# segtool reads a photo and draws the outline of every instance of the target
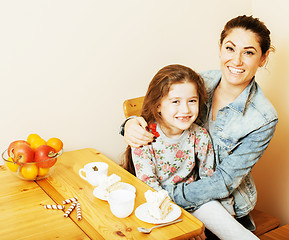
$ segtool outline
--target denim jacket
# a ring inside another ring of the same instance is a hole
[[[237,98],[234,102],[219,110],[214,125],[215,127],[211,137],[212,137],[217,166],[214,175],[188,184],[183,183],[175,185],[169,185],[163,186],[169,193],[173,201],[185,209],[190,210],[196,209],[203,204],[214,199],[222,199],[232,195],[235,202],[234,206],[237,217],[241,217],[249,213],[255,206],[257,199],[257,191],[251,173],[252,168],[260,158],[266,149],[274,133],[278,119],[277,113],[272,105],[264,95],[254,78],[251,82]],[[201,74],[204,79],[209,97],[207,107],[203,124],[207,121],[209,109],[211,108],[211,104],[214,91],[218,84],[221,78],[221,71],[209,71]]]

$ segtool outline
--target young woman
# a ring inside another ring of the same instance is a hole
[[[214,153],[212,147],[212,142],[206,129],[201,127],[195,123],[199,114],[199,109],[202,109],[207,98],[206,92],[202,78],[190,68],[180,65],[170,65],[159,70],[150,83],[145,97],[141,115],[147,122],[151,131],[155,134],[156,138],[150,145],[146,145],[139,148],[128,148],[126,152],[126,162],[130,166],[134,165],[135,172],[138,178],[156,190],[163,190],[162,185],[174,185],[178,183],[189,183],[199,179],[212,176],[215,167],[214,160]],[[257,239],[254,235],[235,220],[231,215],[234,215],[233,202],[231,198],[221,200],[222,205],[216,201],[211,201],[192,213],[205,223],[206,227],[221,239],[227,240],[236,239]]]
[[[274,134],[278,118],[275,109],[262,92],[255,80],[255,76],[257,69],[264,66],[271,50],[270,32],[264,24],[259,19],[248,16],[239,16],[227,22],[220,36],[220,59],[221,71],[209,71],[202,74],[204,79],[209,99],[206,104],[205,114],[202,123],[208,130],[212,138],[217,166],[213,176],[201,179],[191,183],[180,183],[176,185],[162,186],[167,190],[174,201],[185,209],[191,210],[196,209],[213,199],[222,199],[232,195],[234,199],[234,206],[236,218],[248,220],[248,228],[254,231],[254,224],[250,219],[249,213],[255,206],[257,199],[256,187],[250,173],[253,167],[263,154]],[[125,125],[125,139],[128,144],[135,147],[147,144],[153,140],[153,135],[145,130],[147,124],[142,117],[129,119]]]

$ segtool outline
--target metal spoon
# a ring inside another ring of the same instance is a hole
[[[175,223],[180,222],[183,220],[181,219],[177,219],[177,220],[170,222],[162,224],[160,224],[151,228],[147,228],[139,227],[137,228],[139,232],[145,233],[148,234],[152,231],[152,229],[165,226],[170,225]]]

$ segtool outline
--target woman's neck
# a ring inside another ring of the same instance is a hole
[[[226,82],[221,80],[219,84],[216,88],[214,92],[214,94],[212,102],[212,120],[215,121],[218,111],[222,108],[233,102],[243,91],[246,87],[247,86],[242,86],[242,87],[229,84]]]
[[[223,81],[221,80],[215,91],[216,93],[216,91],[220,94],[221,94],[229,101],[233,102],[243,91],[248,85],[249,84],[239,85],[233,85],[225,81]]]

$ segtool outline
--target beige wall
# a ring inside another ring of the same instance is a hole
[[[289,101],[288,97],[289,83],[289,30],[288,32],[289,20],[288,12],[289,6],[289,1],[285,0],[277,0],[273,1],[267,0],[254,0],[252,9],[253,14],[263,20],[271,31],[273,44],[276,49],[275,53],[271,54],[266,70],[259,71],[257,78],[265,93],[274,105],[278,113],[279,121],[275,135],[264,155],[253,169],[253,175],[257,186],[258,194],[258,200],[256,208],[264,210],[280,218],[281,224],[285,224],[289,223],[289,153],[288,141],[289,131],[288,125],[289,121]]]
[[[36,132],[46,139],[53,136],[61,138],[64,142],[66,151],[87,147],[96,148],[117,162],[126,145],[118,133],[119,125],[123,120],[122,103],[125,99],[143,95],[149,82],[158,69],[168,64],[178,63],[190,66],[197,70],[213,69],[218,68],[218,40],[220,31],[227,20],[241,14],[253,14],[264,19],[271,29],[277,51],[270,58],[268,70],[261,70],[258,77],[264,90],[279,112],[280,121],[276,135],[268,150],[254,171],[259,192],[258,207],[271,212],[282,219],[283,223],[289,222],[288,205],[289,190],[286,186],[289,182],[287,171],[288,167],[288,149],[285,138],[288,132],[286,125],[289,116],[285,92],[289,87],[285,80],[288,75],[288,35],[285,31],[288,25],[288,19],[284,11],[289,8],[286,0],[278,8],[277,1],[251,0],[242,1],[220,0],[195,1],[189,0],[176,1],[172,0],[109,0],[105,1],[95,0],[53,0],[49,1],[29,0],[13,0],[0,2],[1,37],[0,42],[1,119],[0,130],[0,152],[4,150],[12,140],[25,139],[29,133]],[[263,1],[267,4],[262,7]]]
[[[227,19],[239,14],[251,12],[251,0],[236,4],[229,13],[225,9],[230,0],[219,1],[163,0],[109,0],[105,1],[95,0],[53,0],[49,1],[29,0],[12,0],[0,2],[1,37],[0,42],[0,75],[1,87],[0,102],[1,106],[0,143],[0,151],[4,150],[12,140],[26,138],[31,131],[40,134],[43,138],[58,137],[64,141],[65,151],[87,147],[96,148],[114,160],[119,162],[119,155],[124,151],[125,143],[118,133],[120,124],[124,119],[122,104],[125,99],[137,96],[144,95],[149,82],[159,68],[172,63],[180,63],[199,69],[218,68],[217,46],[218,36],[223,24]],[[222,9],[220,13],[216,12],[218,8]]]

